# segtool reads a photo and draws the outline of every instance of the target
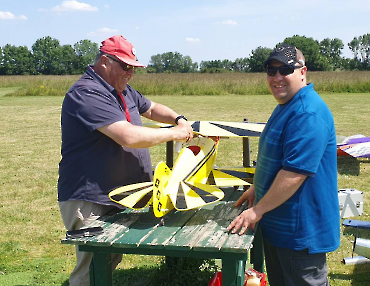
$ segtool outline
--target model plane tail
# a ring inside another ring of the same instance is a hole
[[[144,183],[139,183],[125,186],[118,188],[110,192],[109,196],[111,200],[121,205],[134,209],[139,209],[144,208],[148,206],[152,203],[153,197],[153,182],[142,182]]]

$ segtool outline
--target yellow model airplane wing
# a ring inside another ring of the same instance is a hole
[[[260,123],[256,123],[240,122],[242,123],[234,122],[212,121],[196,121],[191,124],[194,132],[200,134],[204,136],[208,136],[231,137],[259,137],[264,128],[265,124]]]
[[[249,185],[253,183],[255,168],[253,167],[231,167],[229,168],[219,168],[212,170],[207,179],[207,184],[216,185],[219,187],[238,186],[245,185]]]
[[[233,137],[259,137],[264,128],[265,124],[263,123],[236,122],[212,121],[189,121],[195,133],[205,136]],[[159,128],[168,128],[173,127],[173,125],[164,123],[148,123],[144,125],[148,127]]]
[[[144,183],[139,183],[125,186],[118,188],[110,192],[109,196],[111,200],[121,205],[134,209],[139,209],[144,208],[148,206],[152,203],[153,199],[153,182],[142,182]]]

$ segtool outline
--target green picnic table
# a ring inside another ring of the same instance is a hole
[[[164,216],[163,220],[156,218],[150,208],[139,210],[127,209],[121,212],[104,215],[85,227],[102,227],[103,233],[92,237],[72,238],[66,238],[62,240],[63,244],[78,245],[80,251],[93,252],[93,259],[90,269],[91,285],[97,285],[107,286],[112,285],[112,271],[110,257],[110,253],[115,253],[164,256],[169,257],[187,257],[207,259],[222,259],[222,286],[233,285],[242,286],[244,281],[245,266],[251,252],[250,262],[254,264],[254,269],[263,273],[263,258],[262,239],[259,231],[248,230],[245,235],[231,234],[225,229],[233,219],[246,208],[243,204],[239,209],[232,206],[243,192],[235,188],[224,188],[225,198],[221,201],[195,210],[183,211],[172,211]],[[253,252],[251,250],[253,242]]]

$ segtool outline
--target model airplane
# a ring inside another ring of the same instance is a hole
[[[366,137],[363,135],[353,135],[353,136],[341,138],[343,139],[337,145],[337,156],[351,156],[357,158],[362,157],[366,157],[370,158],[370,137]]]
[[[370,240],[357,237],[355,237],[353,252],[354,252],[361,256],[357,257],[356,258],[357,262],[362,263],[364,263],[369,262],[370,256]],[[343,221],[343,225],[347,227],[351,227],[365,229],[369,230],[370,228],[370,222],[368,221],[363,221],[348,219],[347,219]],[[344,258],[348,260],[349,262],[350,258]],[[361,258],[365,258],[366,259],[361,259]]]
[[[265,125],[258,123],[210,122],[196,121],[192,123],[193,131],[198,135],[196,136],[182,148],[171,170],[164,162],[160,162],[155,169],[153,178],[153,182],[145,182],[121,187],[109,193],[110,199],[126,207],[134,209],[139,209],[153,205],[153,212],[156,217],[161,217],[173,209],[180,211],[184,211],[201,207],[221,200],[225,196],[220,187],[239,186],[243,186],[250,185],[253,179],[254,173],[254,167],[241,167],[222,169],[215,167],[218,145],[220,141],[220,137],[240,137],[259,136]],[[161,128],[167,128],[172,126],[167,124],[155,124],[154,127]]]

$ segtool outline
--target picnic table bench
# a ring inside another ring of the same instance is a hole
[[[263,272],[263,260],[262,239],[259,232],[248,230],[245,235],[231,234],[225,229],[233,219],[246,208],[243,204],[239,209],[232,206],[243,192],[235,188],[224,188],[225,196],[223,200],[196,210],[182,211],[172,211],[164,216],[162,220],[154,216],[152,209],[148,208],[140,210],[127,209],[121,212],[101,216],[86,227],[102,227],[103,232],[97,236],[77,238],[66,238],[62,240],[62,244],[69,244],[78,245],[80,251],[93,252],[93,259],[90,270],[91,285],[97,285],[107,286],[112,285],[112,270],[110,262],[110,253],[115,253],[164,256],[169,257],[187,257],[207,259],[222,259],[222,286],[232,285],[242,286],[244,282],[245,265],[251,251],[251,261],[254,265],[254,269]],[[253,251],[250,250],[254,241]]]

